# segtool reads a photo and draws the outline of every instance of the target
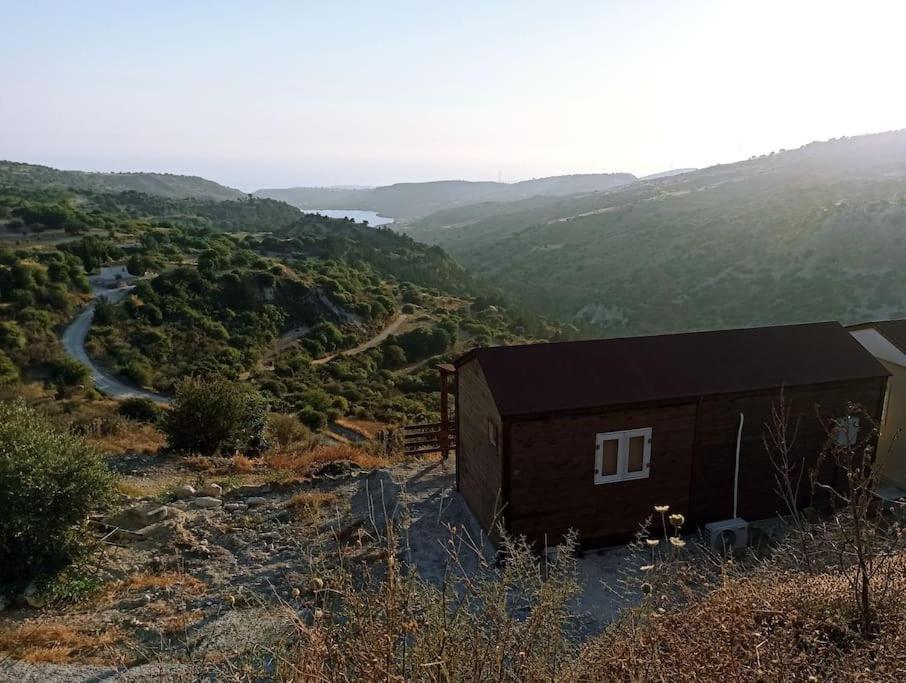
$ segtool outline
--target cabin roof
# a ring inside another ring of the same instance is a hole
[[[875,329],[902,352],[906,354],[906,319],[898,319],[863,323],[850,326],[847,329],[854,331],[864,329]]]
[[[852,380],[888,377],[888,371],[837,322],[824,322],[795,325],[569,342],[476,348],[456,361],[457,367],[475,357],[480,363],[501,416],[514,416],[753,391]]]

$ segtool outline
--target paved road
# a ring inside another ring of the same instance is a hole
[[[140,397],[149,399],[159,404],[167,404],[171,400],[166,396],[129,385],[119,380],[97,365],[89,356],[85,347],[85,343],[95,311],[95,301],[92,301],[83,311],[79,313],[64,331],[61,338],[62,345],[68,354],[89,368],[96,388],[100,391],[114,398]],[[102,298],[112,302],[121,300],[132,286],[96,291],[95,299]]]

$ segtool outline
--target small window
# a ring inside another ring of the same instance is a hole
[[[615,432],[600,433],[596,435],[595,474],[595,485],[649,477],[650,468],[651,438],[652,432],[651,428]]]
[[[848,416],[834,419],[833,431],[835,440],[837,444],[844,447],[853,446],[857,443],[858,439],[860,423],[860,419],[855,416]]]
[[[492,419],[488,419],[488,439],[490,444],[496,447],[498,444],[498,432],[496,423]]]

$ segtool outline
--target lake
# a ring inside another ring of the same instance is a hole
[[[316,213],[333,218],[343,218],[348,217],[359,223],[367,221],[370,226],[374,227],[392,223],[394,219],[382,216],[377,213],[372,211],[356,210],[332,209],[301,209],[305,213]]]

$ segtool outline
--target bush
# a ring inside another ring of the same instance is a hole
[[[151,399],[136,397],[132,397],[122,400],[118,407],[118,413],[124,417],[133,420],[150,423],[156,423],[160,416],[161,409]]]
[[[170,448],[183,452],[197,452],[207,456],[224,449],[246,450],[250,448],[258,449],[264,445],[264,432],[266,421],[266,404],[262,396],[250,386],[219,379],[211,380],[192,378],[179,383],[172,407],[163,414],[162,429],[167,435]]]
[[[0,518],[0,586],[15,590],[37,577],[50,575],[62,568],[79,550],[85,533],[82,527],[89,512],[104,501],[110,489],[111,477],[100,456],[80,438],[55,431],[46,420],[20,402],[0,403],[0,499],[4,508]]]
[[[19,379],[19,373],[17,367],[3,351],[0,351],[0,385],[16,383]]]
[[[51,382],[60,389],[65,389],[89,384],[90,373],[88,368],[80,362],[68,357],[61,357],[48,362],[48,368]]]
[[[304,444],[311,438],[311,431],[294,415],[290,415],[277,413],[271,413],[268,417],[267,431],[269,438],[282,448],[286,448],[294,444]]]

